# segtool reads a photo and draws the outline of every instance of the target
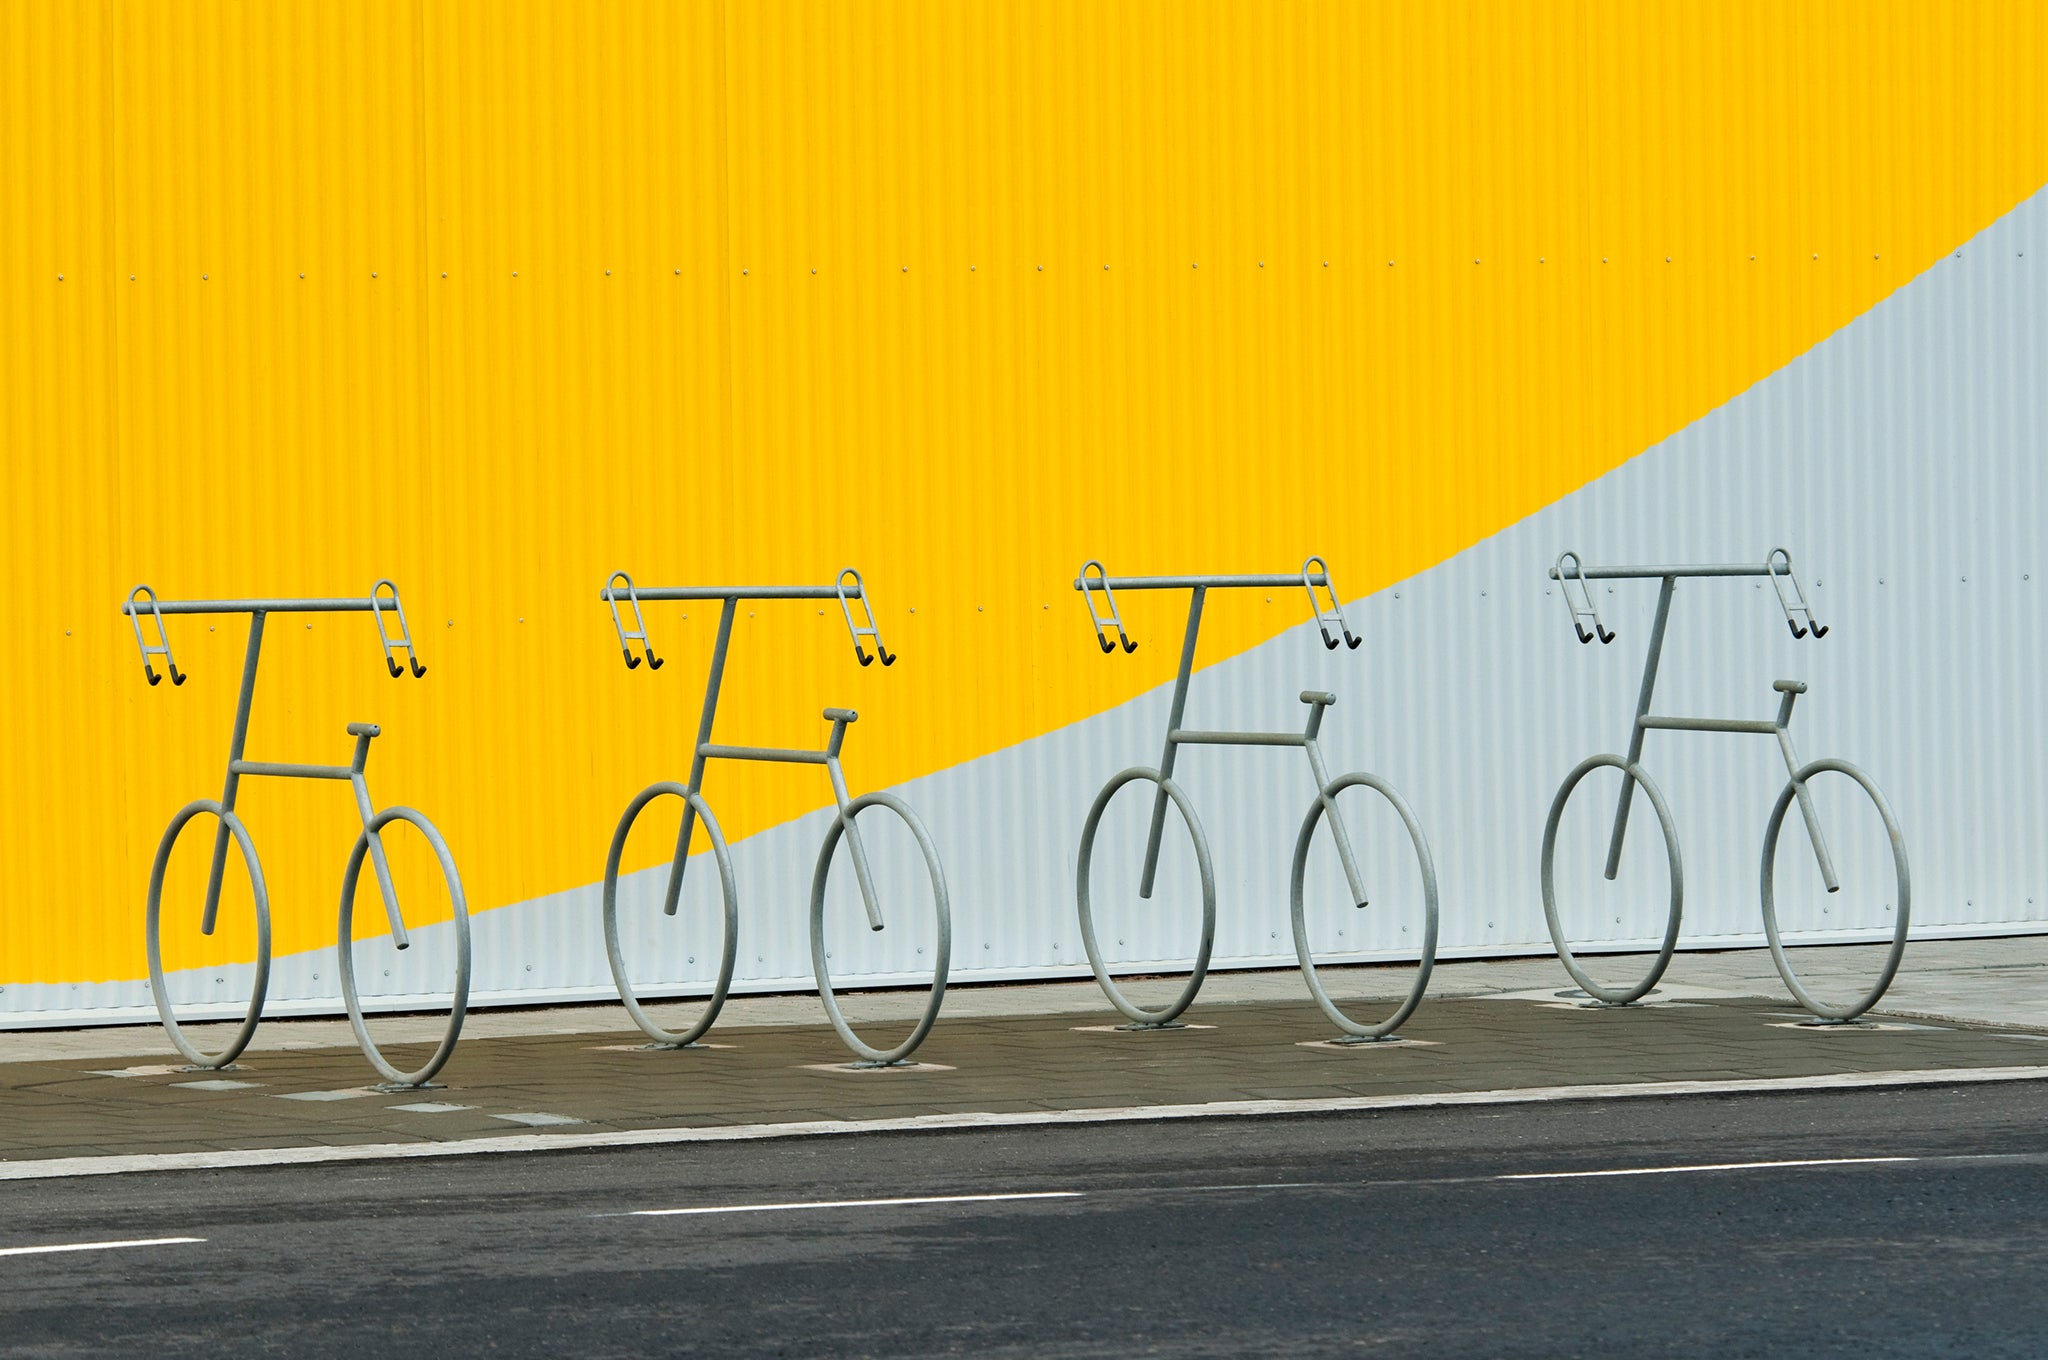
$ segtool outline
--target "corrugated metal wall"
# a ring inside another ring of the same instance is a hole
[[[242,644],[238,624],[174,623],[187,688],[147,691],[114,601],[137,578],[171,595],[359,592],[387,573],[405,589],[431,676],[386,680],[362,619],[272,630],[251,751],[280,759],[340,759],[346,720],[382,721],[373,788],[432,813],[457,849],[475,906],[560,905],[485,988],[508,993],[588,944],[587,886],[625,798],[684,765],[711,619],[657,614],[657,641],[677,660],[657,678],[618,668],[595,586],[616,565],[649,580],[823,579],[846,560],[864,568],[902,667],[857,671],[833,621],[790,606],[742,619],[722,733],[809,744],[826,702],[862,709],[847,752],[857,786],[900,784],[1059,730],[1144,692],[1171,672],[1176,605],[1132,603],[1150,647],[1113,666],[1091,650],[1062,584],[1090,554],[1122,570],[1284,567],[1320,549],[1353,596],[1391,586],[1525,517],[1739,393],[1870,307],[2048,179],[2037,6],[1752,6],[1674,17],[1623,5],[1307,7],[1019,4],[971,7],[453,5],[16,7],[0,14],[0,411],[17,659],[0,677],[15,730],[0,770],[0,842],[13,888],[0,907],[0,1009],[43,1012],[138,996],[140,893],[159,828],[181,802],[217,791]],[[280,953],[320,947],[353,816],[332,788],[252,785],[245,806],[279,905]],[[997,823],[952,858],[1008,866],[977,899],[1021,935],[984,940],[999,967],[1032,968],[1069,908],[1040,839]],[[735,838],[786,824],[825,796],[805,771],[719,771],[711,790]],[[1291,600],[1217,602],[1204,655],[1233,656],[1295,622]],[[1043,817],[1062,819],[1073,792],[1047,769]],[[1337,726],[1363,736],[1388,716],[1361,702]],[[1825,402],[1801,416],[1824,443],[1842,412]]]

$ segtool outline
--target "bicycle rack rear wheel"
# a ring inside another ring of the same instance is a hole
[[[815,870],[810,916],[813,963],[821,1001],[835,1031],[866,1065],[885,1066],[904,1062],[925,1039],[939,1014],[949,974],[951,953],[951,921],[949,896],[939,858],[925,826],[907,804],[890,793],[872,792],[850,802],[842,815],[834,819],[822,845]],[[835,852],[853,818],[868,807],[883,807],[895,813],[909,828],[921,851],[931,882],[937,927],[932,987],[926,1005],[911,1033],[892,1049],[878,1049],[862,1041],[843,1017],[832,985],[826,948],[824,919],[827,885]]]
[[[1077,910],[1084,948],[1097,981],[1114,1007],[1137,1027],[1157,1028],[1169,1025],[1193,1002],[1204,981],[1212,951],[1215,926],[1215,883],[1209,845],[1201,823],[1183,789],[1153,767],[1132,767],[1111,778],[1097,796],[1085,822],[1079,849],[1077,871]],[[1093,917],[1090,882],[1094,842],[1101,819],[1115,793],[1128,783],[1139,780],[1148,781],[1163,789],[1181,814],[1195,848],[1202,889],[1202,934],[1188,982],[1176,998],[1158,1007],[1144,1007],[1130,1000],[1117,988],[1099,949]]]
[[[629,804],[617,827],[607,857],[603,887],[603,922],[608,960],[622,1002],[638,1028],[658,1045],[680,1049],[693,1043],[711,1028],[726,999],[735,964],[737,943],[737,886],[726,840],[708,804],[680,783],[666,780],[647,787]],[[617,918],[617,879],[628,836],[641,810],[656,797],[665,795],[681,797],[695,812],[709,838],[721,885],[723,909],[722,954],[715,987],[697,1023],[684,1030],[671,1031],[660,1026],[639,1002],[628,973]]]
[[[1614,754],[1589,756],[1570,772],[1554,799],[1545,828],[1541,861],[1541,884],[1546,921],[1558,957],[1572,979],[1592,998],[1608,1005],[1627,1005],[1649,993],[1669,966],[1679,936],[1682,914],[1683,888],[1681,855],[1675,825],[1661,791],[1641,768]],[[1568,798],[1587,774],[1601,767],[1614,767],[1633,779],[1649,797],[1663,832],[1669,867],[1670,895],[1665,933],[1657,957],[1644,978],[1633,987],[1609,988],[1593,980],[1572,953],[1558,915],[1554,885],[1554,853],[1558,830]]]
[[[1899,968],[1907,940],[1910,914],[1910,877],[1904,839],[1888,801],[1868,775],[1850,762],[1826,757],[1804,765],[1793,775],[1779,796],[1768,823],[1762,854],[1760,881],[1763,920],[1773,959],[1783,980],[1799,1002],[1822,1020],[1842,1022],[1854,1020],[1875,1005],[1889,988]],[[1800,785],[1817,773],[1836,772],[1851,778],[1868,795],[1883,823],[1892,850],[1896,890],[1896,918],[1891,945],[1875,985],[1854,1002],[1839,1007],[1820,1000],[1800,983],[1783,946],[1777,914],[1774,887],[1775,860],[1780,832]]]
[[[452,855],[440,833],[424,815],[406,806],[392,806],[378,813],[356,840],[344,874],[340,900],[337,951],[343,995],[350,1022],[363,1053],[377,1071],[394,1087],[413,1088],[426,1086],[451,1057],[465,1019],[471,971],[471,936],[465,896]],[[369,847],[369,837],[395,821],[405,821],[423,834],[439,861],[450,900],[457,956],[448,1027],[436,1049],[423,1066],[411,1072],[399,1070],[384,1057],[368,1032],[356,984],[352,931],[353,910],[360,872]]]
[[[1323,1012],[1347,1035],[1360,1040],[1388,1039],[1411,1016],[1425,994],[1435,960],[1439,920],[1437,883],[1431,852],[1415,815],[1397,791],[1374,775],[1356,771],[1333,780],[1311,806],[1298,837],[1293,860],[1290,905],[1293,934],[1300,966],[1309,991]],[[1400,816],[1407,829],[1418,860],[1424,896],[1424,928],[1418,973],[1409,992],[1389,1018],[1377,1024],[1364,1024],[1349,1018],[1328,994],[1318,978],[1304,918],[1305,875],[1314,832],[1328,805],[1333,806],[1340,791],[1359,786],[1370,788],[1382,795]]]
[[[197,1068],[217,1069],[229,1066],[246,1049],[259,1024],[265,1000],[271,957],[271,933],[267,889],[253,843],[240,819],[233,812],[224,812],[219,801],[204,799],[189,803],[175,815],[163,835],[152,866],[146,909],[146,948],[152,994],[163,1025],[175,1048]],[[241,1025],[222,1052],[205,1054],[187,1039],[176,1018],[163,969],[160,942],[160,919],[163,882],[174,843],[186,824],[203,812],[216,816],[230,831],[244,858],[252,890],[257,937],[257,955],[250,999]]]

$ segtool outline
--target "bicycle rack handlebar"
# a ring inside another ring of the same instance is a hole
[[[1327,650],[1335,650],[1339,644],[1338,638],[1331,635],[1328,625],[1332,620],[1336,623],[1343,641],[1353,651],[1361,645],[1363,639],[1351,633],[1326,565],[1319,556],[1311,556],[1304,561],[1301,576]],[[1316,592],[1318,582],[1322,585],[1329,601],[1329,611],[1323,609]]]
[[[403,649],[413,677],[423,677],[427,670],[417,657],[397,588],[390,579],[380,579],[367,597],[200,600],[160,600],[149,585],[138,585],[129,592],[120,609],[131,620],[149,684],[155,686],[164,678],[151,668],[150,657],[163,656],[174,685],[183,685],[190,676],[175,666],[164,621],[164,615],[208,615],[241,613],[261,616],[273,613],[368,612],[373,616],[388,669],[395,679],[406,672],[393,656],[394,649]],[[149,644],[140,624],[145,611],[155,621],[159,643]],[[386,627],[386,610],[398,622],[396,635]]]
[[[1597,636],[1604,646],[1614,641],[1617,634],[1605,628],[1599,617],[1582,561],[1577,553],[1568,550],[1560,554],[1550,573],[1558,582],[1575,631],[1581,644],[1588,644]],[[1578,581],[1583,608],[1572,600],[1570,582]],[[1589,633],[1579,621],[1590,617],[1594,629]],[[1568,560],[1570,564],[1569,572],[1566,565]]]
[[[871,599],[857,570],[850,567],[841,569],[831,586],[636,587],[630,576],[622,570],[613,572],[601,592],[601,600],[609,606],[627,669],[637,669],[641,659],[633,655],[632,643],[640,642],[650,669],[659,669],[665,662],[654,655],[641,608],[642,603],[666,602],[719,601],[734,604],[742,600],[838,600],[861,666],[869,666],[879,657],[885,667],[893,665],[899,657],[885,647],[872,608]],[[635,625],[628,629],[619,610],[620,582]],[[858,623],[851,611],[851,601],[861,601],[866,623]],[[862,638],[873,639],[875,654],[869,654],[861,645]]]
[[[1779,547],[1772,549],[1765,562],[1765,572],[1770,578],[1792,635],[1796,639],[1804,637],[1809,630],[1815,639],[1823,638],[1829,630],[1815,620],[1804,591],[1793,572],[1789,551]],[[1804,616],[1806,625],[1804,629],[1793,616],[1795,611]],[[1786,589],[1789,582],[1793,596],[1788,600]],[[1782,562],[1782,573],[1778,568]]]
[[[854,644],[859,664],[866,668],[875,658],[868,655],[861,647],[860,640],[863,636],[873,638],[877,654],[885,667],[893,665],[898,657],[887,651],[877,627],[870,602],[866,596],[860,574],[853,567],[842,568],[835,579],[835,590]],[[848,602],[853,597],[861,600],[868,624],[861,626],[856,624]],[[852,577],[853,587],[850,596],[846,586],[847,577]]]
[[[1761,566],[1742,564],[1707,564],[1660,566],[1634,565],[1588,569],[1575,551],[1562,552],[1548,574],[1558,582],[1580,642],[1587,643],[1597,635],[1603,643],[1612,642],[1617,635],[1606,629],[1599,619],[1589,583],[1597,580],[1743,577],[1768,576],[1794,639],[1825,637],[1831,629],[1818,623],[1795,573],[1789,552],[1782,547],[1773,548]],[[1572,599],[1571,584],[1577,582],[1583,606]],[[1590,618],[1595,630],[1589,634],[1579,621]]]
[[[609,607],[619,639],[625,663],[629,670],[637,668],[641,663],[641,658],[635,656],[630,644],[635,641],[641,642],[650,670],[659,670],[665,662],[654,654],[649,641],[637,591],[630,576],[623,571],[615,571],[608,579],[602,595]],[[633,614],[635,627],[632,631],[626,628],[619,613],[615,587],[623,580],[628,601]]]
[[[129,594],[124,610],[130,617],[142,655],[148,684],[153,687],[159,684],[163,677],[154,672],[148,661],[153,654],[162,656],[175,686],[182,686],[190,676],[178,671],[170,649],[160,607],[154,590],[146,584],[138,584]],[[134,606],[138,596],[146,596],[151,615],[154,619],[159,639],[157,646],[148,644],[143,635],[140,624],[141,615]]]
[[[1351,631],[1329,572],[1321,556],[1307,557],[1298,575],[1218,575],[1198,576],[1108,577],[1100,560],[1089,559],[1072,584],[1082,595],[1102,651],[1113,654],[1119,641],[1126,653],[1134,652],[1139,645],[1128,636],[1115,601],[1114,590],[1156,590],[1187,589],[1201,591],[1217,588],[1274,588],[1301,584],[1307,591],[1312,613],[1326,647],[1333,650],[1342,643],[1355,650],[1363,640]],[[1095,593],[1100,592],[1106,612],[1097,608]],[[1106,628],[1115,628],[1118,641],[1111,641]],[[1327,609],[1317,591],[1320,586],[1328,598]]]
[[[1113,653],[1117,645],[1109,639],[1104,630],[1105,624],[1114,626],[1124,651],[1128,654],[1137,650],[1137,643],[1130,639],[1123,625],[1105,570],[1099,560],[1090,560],[1083,565],[1077,584],[1081,590],[1102,652]],[[1100,588],[1108,610],[1107,618],[1098,613],[1094,603],[1093,592]],[[1088,573],[1091,566],[1096,573],[1092,581]]]

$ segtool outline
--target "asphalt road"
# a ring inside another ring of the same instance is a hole
[[[567,1356],[720,1355],[1234,1356],[1248,1354],[1986,1356],[2048,1354],[2048,1157],[2042,1132],[2048,1085],[2014,1084],[1821,1095],[1637,1100],[1356,1115],[884,1135],[583,1153],[10,1183],[0,1187],[0,1350],[9,1355]],[[164,1237],[199,1240],[59,1253],[19,1249]],[[850,1205],[842,1201],[932,1197],[944,1202]]]

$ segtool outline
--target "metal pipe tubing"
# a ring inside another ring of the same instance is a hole
[[[1169,743],[1258,746],[1301,747],[1309,744],[1309,739],[1300,733],[1213,731],[1175,729],[1168,732]]]
[[[736,613],[737,599],[726,599],[723,604],[705,689],[690,777],[664,901],[664,913],[672,917],[678,912],[696,820],[696,799],[700,796],[707,757],[704,752],[711,736]]]
[[[292,778],[342,780],[350,780],[355,772],[350,767],[234,760],[228,765],[231,774]]]
[[[1208,588],[1258,588],[1293,587],[1304,583],[1303,574],[1297,573],[1273,575],[1159,576],[1155,577],[1106,577],[1107,585],[1114,590],[1158,590]],[[1306,577],[1308,583],[1317,586],[1330,586],[1328,575],[1316,573]],[[1099,588],[1104,582],[1089,581],[1089,588]],[[1081,580],[1077,579],[1073,583],[1076,590],[1084,589]],[[648,598],[643,590],[641,598]]]
[[[830,758],[826,752],[777,748],[764,748],[705,744],[698,748],[699,755],[706,759],[723,759],[762,762],[825,765]]]
[[[842,595],[834,585],[821,586],[637,587],[635,592],[640,602],[772,600],[838,600]],[[863,588],[856,584],[844,592],[847,599],[865,599]],[[600,601],[610,602],[611,596],[601,590]]]
[[[1572,580],[1655,579],[1669,577],[1754,577],[1768,574],[1765,566],[1757,564],[1697,564],[1699,565],[1590,567],[1573,573]],[[1561,579],[1554,565],[1548,573],[1551,580]]]
[[[373,602],[367,598],[299,599],[269,599],[156,601],[156,611],[165,615],[199,615],[241,613],[372,612]],[[121,613],[134,615],[138,611],[132,602],[124,602]],[[385,599],[381,604],[388,608],[391,602]]]
[[[1664,730],[1775,735],[1782,730],[1771,721],[1649,716],[1638,718],[1639,727]]]
[[[1675,592],[1675,579],[1667,574],[1662,579],[1639,695],[1636,726],[1632,730],[1627,760],[1623,770],[1604,877],[1612,883],[1618,876],[1635,783],[1630,771],[1640,766],[1646,730],[1642,721],[1649,714],[1671,607]]]
[[[1139,898],[1149,901],[1153,895],[1169,796],[1167,786],[1172,777],[1178,747],[1171,734],[1181,729],[1208,585],[1199,581],[1192,586],[1183,646],[1168,720],[1168,737],[1164,744],[1159,767],[1160,779],[1155,799],[1139,887]]]
[[[229,769],[225,777],[221,803],[223,814],[217,833],[202,916],[201,933],[209,937],[213,934],[224,877],[230,828],[226,817],[235,810],[240,775],[234,768],[243,756],[253,703],[253,697],[267,614],[260,609],[252,611],[229,754]]]

